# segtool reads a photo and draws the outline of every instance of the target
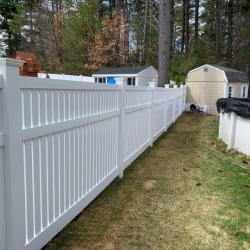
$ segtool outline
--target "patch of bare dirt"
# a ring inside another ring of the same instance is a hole
[[[145,189],[149,190],[155,188],[156,182],[156,180],[148,180],[144,182],[144,185]]]

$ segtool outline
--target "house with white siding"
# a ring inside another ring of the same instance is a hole
[[[120,84],[120,83],[119,79],[123,79],[124,81],[127,85],[142,86],[157,85],[158,79],[158,71],[152,66],[147,66],[122,67],[110,67],[104,68],[98,72],[92,75],[95,79],[95,83],[112,84],[110,85]]]

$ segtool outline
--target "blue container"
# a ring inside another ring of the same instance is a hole
[[[114,77],[107,77],[107,84],[115,85],[116,83],[116,81]]]

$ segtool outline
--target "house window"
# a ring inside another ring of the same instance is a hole
[[[136,84],[136,80],[137,79],[133,78],[133,83],[134,87]]]
[[[243,86],[242,89],[242,93],[241,97],[244,98],[248,97],[247,96],[246,90],[247,90],[246,86]]]
[[[106,83],[106,78],[104,77],[100,77],[99,79],[98,77],[98,82],[101,83]]]
[[[95,83],[98,83],[98,78],[95,77]]]
[[[135,77],[130,78],[132,77],[128,78],[127,79],[127,85],[131,85],[135,86],[136,85],[136,81]]]
[[[231,98],[232,96],[232,89],[233,91],[232,86],[229,86],[228,89],[228,98]]]

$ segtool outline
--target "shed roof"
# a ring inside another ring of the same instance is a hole
[[[235,69],[230,68],[217,65],[210,65],[225,72],[228,82],[238,82],[249,83],[249,79],[246,73]]]
[[[97,72],[93,75],[114,75],[131,74],[137,74],[142,71],[150,67],[152,67],[148,65],[146,65],[144,66],[125,67],[107,67],[102,69],[98,72]]]
[[[39,61],[34,53],[24,52],[20,51],[16,51],[13,57],[14,59],[24,61],[24,63],[20,68],[20,75],[23,76],[31,76],[36,77],[38,72],[42,70],[42,65],[40,61]]]
[[[27,61],[31,60],[29,61],[37,61],[37,58],[35,54],[33,53],[28,52],[16,51],[14,55],[14,58],[20,60]]]

